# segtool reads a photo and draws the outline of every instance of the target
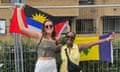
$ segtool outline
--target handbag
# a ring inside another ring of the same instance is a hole
[[[69,55],[68,57],[67,49],[65,49],[65,53],[67,57],[68,63],[68,72],[80,72],[81,68],[79,65],[77,65],[70,60]]]

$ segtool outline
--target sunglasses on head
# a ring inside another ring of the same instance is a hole
[[[66,36],[66,38],[74,39],[74,36]]]
[[[53,25],[45,25],[45,28],[53,28]]]

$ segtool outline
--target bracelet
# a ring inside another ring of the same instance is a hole
[[[109,40],[109,38],[106,38],[107,43]]]

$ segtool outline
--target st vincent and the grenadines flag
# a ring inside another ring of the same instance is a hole
[[[100,60],[107,61],[113,63],[113,50],[112,41],[110,41],[103,44],[100,44],[99,46],[100,50],[99,48],[100,56]],[[109,33],[105,35],[99,37],[99,39],[103,39],[107,37],[113,33]]]
[[[30,28],[37,31],[41,31],[43,26],[42,24],[48,19],[52,20],[54,25],[55,25],[55,29],[57,37],[60,36],[60,35],[62,31],[65,27],[67,23],[67,21],[57,17],[51,15],[42,11],[32,7],[28,5],[25,5],[24,10],[28,25],[28,28]]]
[[[111,41],[108,42],[106,42],[102,44],[93,46],[90,48],[83,51],[81,51],[80,56],[80,61],[96,60],[98,60],[105,61],[113,63],[113,53]],[[83,43],[81,44],[91,42],[101,39],[103,39],[109,36],[111,33],[108,34],[102,35],[103,36],[98,36],[84,37],[76,37],[75,42],[77,44]]]
[[[99,46],[97,45],[96,45],[92,47],[83,51],[81,51],[80,56],[80,61],[84,61],[93,60],[99,60],[99,48],[98,50]],[[80,44],[92,42],[98,40],[100,38],[97,36],[93,36],[91,37],[76,37],[75,42],[76,44]]]

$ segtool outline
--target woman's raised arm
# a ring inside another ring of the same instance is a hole
[[[92,46],[99,44],[101,44],[109,41],[113,39],[114,39],[115,35],[114,31],[110,36],[104,39],[95,41],[96,42],[92,42],[85,44],[79,44],[78,46],[80,51],[91,47]]]
[[[23,22],[21,13],[23,8],[23,6],[21,6],[17,8],[17,13],[18,23],[21,31],[28,35],[29,36],[36,39],[37,40],[41,38],[42,34],[41,32],[38,32],[25,27],[24,24],[24,22]]]

